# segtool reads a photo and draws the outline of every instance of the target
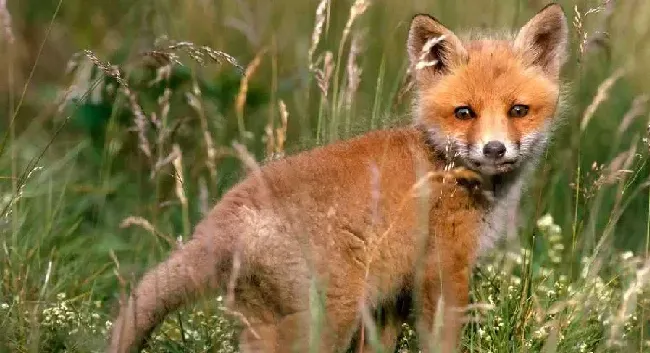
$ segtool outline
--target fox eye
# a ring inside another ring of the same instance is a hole
[[[454,114],[457,119],[463,120],[467,120],[475,118],[476,116],[475,112],[468,106],[461,106],[455,108]]]
[[[520,104],[516,104],[511,107],[509,112],[507,114],[511,117],[517,118],[526,116],[529,110],[529,106]]]

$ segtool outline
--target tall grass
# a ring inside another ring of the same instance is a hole
[[[267,160],[377,128],[410,123],[410,76],[406,69],[405,37],[408,22],[414,12],[430,12],[450,27],[518,27],[542,5],[537,1],[319,1],[156,1],[152,3],[117,1],[111,6],[70,0],[50,4],[0,1],[0,89],[0,111],[7,113],[0,126],[0,351],[101,351],[117,300],[140,274],[190,235],[192,227],[218,198],[258,161]],[[563,1],[566,12],[573,20],[573,54],[564,71],[568,96],[563,123],[527,193],[514,237],[483,260],[475,271],[462,345],[470,352],[650,352],[649,312],[650,228],[648,82],[650,3],[639,1]],[[170,316],[156,333],[149,351],[236,351],[235,334],[246,319],[224,309],[228,292]],[[405,325],[400,342],[402,352],[417,351],[417,340],[411,328]],[[366,315],[367,341],[377,344],[372,321]]]

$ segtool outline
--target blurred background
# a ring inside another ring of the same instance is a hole
[[[99,1],[65,0],[0,0],[0,236],[1,288],[3,296],[32,300],[52,297],[61,292],[87,296],[105,303],[114,303],[122,286],[168,253],[176,240],[189,238],[194,225],[231,185],[246,173],[240,161],[244,155],[260,162],[377,128],[409,124],[412,92],[404,48],[410,18],[417,12],[430,13],[454,30],[496,28],[515,30],[547,3],[540,0],[377,0],[373,1],[257,0],[127,0]],[[610,1],[561,1],[571,24],[571,56],[563,72],[567,92],[562,124],[528,191],[515,241],[528,244],[535,235],[535,219],[550,213],[562,230],[562,243],[572,253],[561,260],[570,268],[598,247],[647,253],[649,215],[647,142],[650,47],[650,2],[642,0]]]

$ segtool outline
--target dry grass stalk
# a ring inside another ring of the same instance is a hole
[[[245,315],[232,309],[235,301],[235,286],[241,270],[241,236],[240,239],[233,254],[232,265],[232,269],[229,280],[227,285],[225,305],[222,309],[225,312],[239,319],[251,332],[255,337],[259,339],[259,334],[255,331],[250,322]],[[255,159],[246,149],[244,145],[234,142],[233,147],[236,155],[242,162],[249,171],[259,171],[260,168]],[[264,182],[263,178],[261,181]]]
[[[379,341],[377,335],[378,331],[376,323],[369,307],[366,302],[365,297],[366,299],[365,292],[367,289],[365,285],[364,289],[364,293],[360,296],[359,303],[359,311],[361,314],[361,323],[359,329],[359,338],[357,344],[357,352],[362,353],[367,351],[366,346],[366,332],[368,332],[368,336],[370,336],[368,340],[371,344],[369,346],[373,347],[373,351],[378,348],[371,343]]]
[[[72,77],[71,81],[66,88],[60,91],[56,100],[56,111],[57,115],[63,114],[66,107],[76,99],[87,99],[92,102],[98,102],[102,99],[101,94],[103,86],[102,80],[97,78],[93,79],[92,74],[94,63],[88,60],[84,60],[85,56],[80,52],[73,54],[66,64],[66,68],[64,72],[64,77]]]
[[[12,28],[12,18],[9,12],[7,7],[6,0],[0,0],[0,28],[1,26],[6,40],[11,46],[15,41],[15,37]]]
[[[201,97],[202,95],[197,83],[194,81],[192,92],[190,93],[186,93],[186,97],[188,104],[196,113],[200,122],[206,149],[207,157],[206,162],[206,166],[211,176],[212,182],[216,181],[217,174],[216,167],[216,159],[217,153],[210,132],[208,123],[205,112],[201,103]]]
[[[250,172],[255,171],[259,171],[260,167],[255,158],[251,153],[249,153],[245,146],[239,143],[235,142],[233,144],[233,148],[235,152],[235,156],[237,156],[243,164],[247,171]]]
[[[618,134],[621,135],[626,131],[636,118],[642,115],[650,98],[650,95],[644,94],[636,97],[633,101],[630,108],[624,116],[618,129]]]
[[[265,130],[265,137],[264,135],[265,142],[266,158],[270,160],[274,158],[275,144],[275,139],[273,127],[271,120],[265,127],[264,132]]]
[[[233,266],[229,280],[227,286],[227,290],[225,304],[221,309],[226,313],[231,315],[235,317],[241,321],[250,331],[255,338],[259,339],[260,337],[256,330],[255,330],[246,316],[242,313],[233,309],[232,309],[235,302],[235,287],[237,280],[239,276],[241,265],[241,255],[240,257],[241,250],[236,250],[233,255]]]
[[[333,70],[335,70],[333,79],[334,83],[333,85],[336,96],[333,99],[335,103],[333,106],[338,110],[342,102],[339,99],[339,68],[341,64],[341,58],[353,25],[356,19],[364,13],[370,5],[370,1],[366,0],[355,0],[350,9],[350,14],[347,22],[344,28],[339,44],[336,62]],[[353,48],[350,49],[349,60],[353,60],[357,53],[353,53]],[[358,48],[354,50],[358,51]],[[350,59],[351,55],[353,59]]]
[[[598,38],[591,38],[585,28],[585,20],[587,16],[605,11],[608,16],[611,12],[613,3],[611,0],[603,0],[598,6],[588,9],[584,12],[580,11],[577,4],[573,8],[574,11],[573,24],[579,39],[579,56],[578,60],[581,60],[586,51],[587,47],[590,42],[596,42]],[[594,32],[592,36],[598,36],[604,34],[600,32]]]
[[[323,58],[323,69],[315,69],[317,83],[322,95],[324,101],[326,101],[328,97],[329,86],[334,70],[333,55],[331,51],[327,51]]]
[[[638,159],[637,149],[638,147],[638,137],[635,137],[630,143],[630,147],[626,152],[621,153],[623,162],[621,167],[615,169],[610,166],[610,170],[614,170],[618,173],[628,174],[632,175],[630,179],[625,178],[625,175],[622,175],[616,179],[619,183],[616,195],[616,202],[617,204],[622,201],[624,195],[631,184],[629,180],[633,181],[636,177],[634,173],[638,174],[642,167],[641,165],[635,163]]]
[[[602,12],[603,14],[600,19],[598,27],[592,34],[588,36],[586,45],[585,46],[585,51],[587,52],[591,49],[598,46],[606,47],[607,45],[606,41],[609,37],[609,34],[606,30],[609,23],[609,19],[614,12],[614,1],[608,0],[604,0],[598,8],[598,12]]]
[[[175,144],[173,147],[173,152],[176,156],[173,161],[173,164],[175,172],[175,192],[178,199],[183,207],[187,207],[188,201],[183,188],[184,182],[183,176],[182,161],[182,153],[179,146]]]
[[[156,162],[151,170],[150,178],[153,180],[160,169],[177,158],[174,152],[164,158],[164,148],[166,140],[171,136],[173,129],[169,128],[166,124],[170,109],[170,102],[172,91],[168,86],[171,73],[172,63],[159,67],[156,71],[156,78],[149,84],[152,86],[157,83],[165,81],[167,85],[163,91],[163,94],[158,97],[157,101],[160,113],[158,117],[155,111],[151,113],[150,120],[156,130],[156,142],[157,158]]]
[[[217,177],[216,159],[217,155],[210,133],[207,129],[203,131],[203,135],[206,147],[207,154],[206,165],[207,168],[213,181],[216,181]]]
[[[615,184],[626,179],[625,178],[634,172],[631,168],[636,151],[636,144],[633,144],[629,150],[622,152],[606,165],[595,162],[592,165],[590,170],[586,173],[584,185],[577,190],[586,200],[593,198],[600,189],[604,186]],[[574,182],[569,185],[574,189],[579,188]]]
[[[310,71],[314,69],[315,65],[312,61],[315,52],[318,46],[323,29],[326,18],[325,10],[326,10],[330,2],[329,0],[321,0],[317,8],[316,13],[316,19],[314,28],[312,34],[311,40],[311,44],[310,48],[308,52],[308,62]]]
[[[346,109],[350,110],[356,93],[359,87],[361,79],[362,69],[357,64],[356,60],[361,50],[362,35],[358,34],[353,35],[348,60],[346,67],[347,75],[347,85],[345,95],[345,103]]]
[[[25,186],[27,185],[27,181],[31,178],[32,174],[43,169],[43,167],[35,166],[27,171],[27,173],[21,178],[11,176],[5,177],[0,177],[0,180],[5,179],[13,181],[11,182],[16,182],[15,188],[16,187],[15,191],[13,195],[8,195],[8,197],[0,199],[0,227],[7,221],[14,211],[14,207],[21,198],[22,200]]]
[[[156,71],[156,77],[150,82],[149,83],[149,87],[153,87],[156,84],[166,81],[168,82],[171,76],[172,70],[173,68],[172,63],[169,63],[158,67]]]
[[[650,261],[647,261],[644,266],[636,271],[636,278],[623,294],[623,298],[619,310],[613,317],[609,337],[606,344],[610,347],[614,346],[621,347],[625,345],[624,336],[624,326],[625,324],[635,312],[637,304],[637,297],[638,295],[650,281]]]
[[[625,168],[621,165],[626,161],[623,160],[629,160],[628,151],[620,153],[608,166],[601,165],[596,167],[595,172],[600,173],[598,177],[594,182],[594,188],[597,190],[601,188],[602,186],[614,184],[621,180],[625,178],[626,175],[633,173],[633,170],[627,169],[622,169]]]
[[[598,6],[591,8],[590,8],[584,13],[584,17],[585,16],[589,15],[593,13],[598,13],[606,10],[613,2],[612,0],[603,0]]]
[[[468,311],[472,310],[481,311],[491,311],[495,309],[496,308],[494,304],[486,303],[471,303],[466,306],[465,310]]]
[[[128,228],[133,226],[137,226],[143,229],[153,235],[161,238],[166,241],[173,246],[175,243],[174,239],[158,230],[147,220],[141,217],[129,216],[123,220],[120,224],[120,228]]]
[[[407,95],[412,91],[415,85],[415,80],[414,82],[412,68],[408,67],[406,72],[400,84],[398,93],[395,95],[393,105],[394,107],[401,104],[404,100]]]
[[[128,98],[129,104],[134,115],[134,122],[138,133],[139,147],[142,152],[150,159],[152,155],[151,150],[146,134],[149,122],[143,110],[139,104],[136,96],[124,78],[119,67],[107,61],[103,63],[91,50],[84,50],[84,53],[87,58],[106,75],[115,79],[120,84],[120,88],[126,96]]]
[[[128,282],[120,273],[120,264],[118,259],[113,250],[114,249],[109,249],[109,255],[114,263],[115,264],[115,268],[113,271],[120,285],[121,292],[120,301],[120,306],[124,305],[125,301],[125,299],[127,295],[125,291],[127,287]]]
[[[184,52],[200,65],[206,65],[208,59],[221,64],[225,61],[237,68],[239,72],[244,72],[243,68],[235,58],[228,53],[214,49],[208,46],[200,46],[188,41],[182,41],[178,42],[169,40],[163,37],[157,40],[157,42],[167,42],[167,45],[157,45],[158,49],[143,52],[142,55],[153,59],[161,65],[177,64],[182,65],[178,57],[177,52]]]
[[[160,109],[160,120],[154,118],[155,115],[153,113],[151,119],[154,124],[158,127],[162,127],[162,122],[166,121],[169,114],[170,108],[170,100],[172,93],[171,89],[169,87],[165,87],[162,95],[157,99]]]
[[[244,113],[244,106],[245,106],[248,89],[248,85],[251,77],[256,71],[261,63],[262,56],[267,52],[265,47],[258,52],[254,58],[248,65],[245,70],[244,75],[240,83],[240,88],[237,95],[235,104],[235,108],[238,120],[238,124],[241,138],[243,139],[249,136],[245,128],[243,119]]]
[[[281,123],[280,127],[274,129],[272,120],[265,126],[266,150],[266,158],[269,160],[280,158],[284,156],[284,147],[286,139],[287,126],[288,122],[288,112],[284,101],[280,100],[278,103],[280,114]]]
[[[200,210],[202,215],[207,215],[210,209],[209,200],[209,194],[207,186],[205,179],[201,177],[198,181],[199,195],[199,204]]]
[[[92,51],[88,50],[84,50],[85,56],[98,68],[106,75],[113,78],[122,86],[128,88],[129,86],[123,76],[119,66],[113,65],[107,61],[105,62],[99,59]]]
[[[171,163],[178,157],[175,151],[172,151],[170,154],[163,158],[164,157],[159,157],[152,169],[150,177],[153,181],[153,179],[159,170],[170,163]]]
[[[581,123],[581,131],[584,131],[597,109],[609,96],[609,92],[614,84],[616,82],[625,74],[625,70],[619,67],[614,73],[601,83],[597,90],[597,93],[593,100],[590,104],[586,109],[582,118]]]
[[[266,15],[272,12],[273,1],[260,1],[254,2],[243,0],[234,0],[238,16],[230,16],[225,19],[224,24],[226,27],[234,29],[240,32],[247,40],[252,48],[256,48],[260,47],[271,24],[272,16]]]
[[[178,156],[173,160],[173,164],[175,173],[175,192],[177,197],[181,204],[182,218],[183,231],[182,235],[178,236],[178,247],[182,246],[183,240],[183,236],[191,236],[191,229],[189,213],[188,200],[184,188],[183,164],[182,161],[182,152],[178,144],[173,144],[172,151]]]
[[[278,104],[280,113],[280,117],[281,125],[280,127],[276,129],[276,138],[277,140],[275,146],[275,151],[276,155],[280,156],[284,156],[284,146],[286,141],[286,137],[288,122],[288,116],[289,116],[286,105],[285,105],[284,101],[280,100]]]
[[[341,47],[346,43],[348,37],[351,30],[352,26],[357,18],[362,15],[366,11],[370,4],[370,1],[366,0],[355,0],[355,1],[350,9],[350,14],[347,22],[343,31],[340,43]]]
[[[44,280],[39,292],[39,299],[34,306],[31,315],[30,319],[34,322],[38,322],[39,316],[41,312],[41,304],[44,302],[45,294],[49,284],[51,276],[53,264],[52,260],[49,260],[45,275]],[[38,343],[34,342],[32,345],[32,350],[37,351],[38,349]]]
[[[174,159],[164,158],[165,144],[166,140],[171,136],[173,130],[168,127],[167,123],[167,119],[170,109],[170,102],[172,91],[169,87],[169,81],[171,74],[172,64],[170,63],[158,68],[156,71],[156,77],[149,85],[164,81],[166,85],[163,91],[163,94],[157,97],[157,101],[160,113],[158,117],[155,111],[150,113],[150,119],[156,130],[156,144],[157,160],[154,167],[151,171],[151,181],[155,178],[157,171],[168,163]],[[175,154],[173,151],[171,154]]]
[[[584,29],[584,15],[579,11],[577,3],[574,7],[574,12],[573,25],[576,31],[577,35],[579,39],[579,59],[583,56],[585,50],[585,46],[587,39],[587,35]]]

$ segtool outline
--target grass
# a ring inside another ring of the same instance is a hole
[[[409,123],[410,92],[404,44],[408,21],[414,12],[430,12],[451,27],[518,27],[542,5],[534,1],[400,2],[283,1],[147,2],[116,1],[113,5],[89,5],[77,0],[48,3],[0,2],[0,54],[0,106],[4,118],[0,124],[0,343],[0,352],[100,352],[119,296],[149,266],[164,258],[177,241],[189,238],[192,228],[213,203],[244,174],[247,165],[378,128]],[[562,2],[573,22],[571,58],[564,70],[568,94],[564,123],[529,188],[515,234],[480,263],[474,274],[468,322],[462,343],[470,352],[650,352],[649,307],[650,192],[648,188],[648,82],[650,3],[635,1],[602,3],[595,1]],[[222,298],[213,298],[170,316],[156,333],[149,352],[236,352],[237,323],[222,311]],[[402,352],[416,352],[416,337],[407,326],[400,341]]]

